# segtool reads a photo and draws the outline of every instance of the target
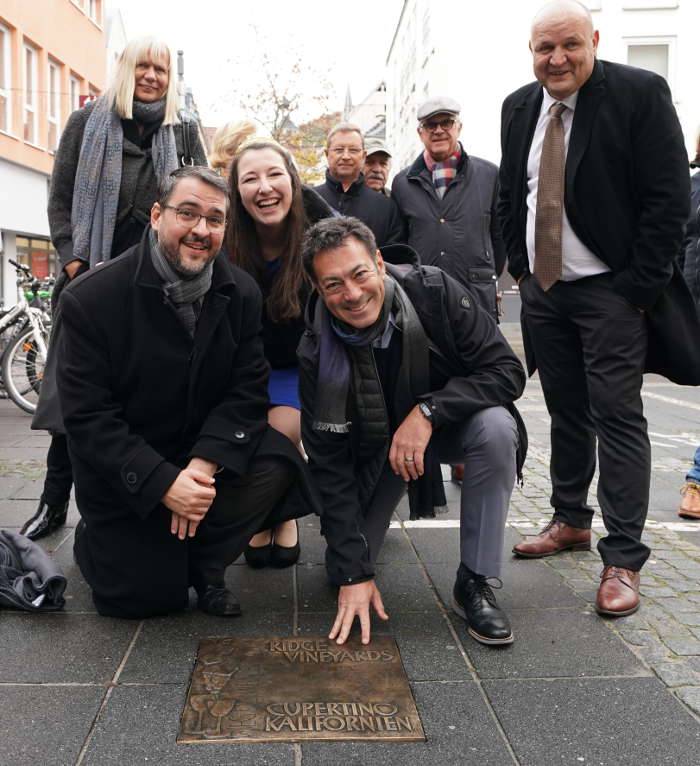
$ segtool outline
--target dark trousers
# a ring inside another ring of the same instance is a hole
[[[553,490],[551,500],[555,519],[579,528],[590,528],[593,511],[587,504],[588,490],[595,471],[597,438],[599,476],[597,495],[607,533],[597,546],[605,565],[615,565],[638,571],[649,556],[649,549],[640,541],[648,508],[650,473],[650,448],[640,392],[647,349],[647,329],[644,315],[612,289],[612,275],[604,274],[569,282],[558,282],[546,293],[532,276],[524,280],[520,289],[526,330],[533,349],[546,403],[551,419],[551,456],[550,471]]]
[[[41,500],[48,505],[63,505],[68,502],[73,482],[71,462],[67,444],[67,440],[65,434],[53,433],[46,460],[46,472]]]
[[[238,478],[221,473],[217,475],[215,500],[197,530],[195,537],[182,541],[170,533],[171,512],[160,504],[143,520],[130,510],[116,508],[102,498],[82,494],[80,482],[76,482],[76,498],[83,521],[76,530],[74,550],[76,561],[92,590],[94,602],[100,614],[115,617],[138,618],[168,613],[186,608],[189,600],[188,591],[190,585],[200,588],[208,584],[223,584],[226,567],[238,557],[253,534],[270,526],[268,519],[277,503],[284,497],[296,475],[296,468],[288,461],[271,457],[253,459],[246,476]]]

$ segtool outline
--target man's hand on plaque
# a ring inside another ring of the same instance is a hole
[[[388,620],[389,618],[385,611],[380,592],[373,579],[363,582],[346,586],[341,586],[339,590],[337,615],[329,636],[331,640],[335,639],[337,644],[343,644],[348,638],[355,617],[359,617],[361,628],[361,642],[367,645],[370,641],[370,604],[382,620]]]

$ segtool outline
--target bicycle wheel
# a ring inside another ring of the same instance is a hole
[[[2,358],[2,375],[6,391],[13,402],[24,411],[31,413],[35,411],[38,399],[45,362],[40,355],[34,335],[34,331],[30,328],[11,342],[6,349]]]

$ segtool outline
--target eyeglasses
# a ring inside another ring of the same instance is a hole
[[[362,153],[363,150],[361,148],[353,147],[338,146],[330,149],[329,151],[334,154],[340,156],[346,152],[353,156],[356,156]]]
[[[447,118],[437,121],[429,121],[421,123],[421,128],[429,132],[435,132],[439,128],[446,130],[446,131],[452,129],[456,122],[455,118]]]
[[[194,228],[199,224],[202,219],[205,219],[208,230],[213,233],[219,232],[225,228],[226,219],[218,216],[207,216],[191,210],[177,207],[165,204],[161,207],[175,211],[176,220],[181,225],[188,228]]]

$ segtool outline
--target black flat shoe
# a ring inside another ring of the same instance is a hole
[[[65,523],[67,516],[68,502],[62,505],[49,505],[40,500],[37,511],[24,525],[19,532],[32,540],[36,540],[48,535],[60,527]]]
[[[241,615],[241,608],[239,603],[234,594],[223,585],[219,585],[207,584],[203,590],[197,590],[198,596],[197,608],[204,612],[216,616],[225,617],[232,617]]]
[[[300,545],[298,541],[298,523],[295,519],[295,523],[297,530],[297,542],[294,546],[286,547],[278,545],[273,542],[271,547],[270,558],[270,565],[276,568],[285,568],[293,565],[298,561],[300,554]]]
[[[271,565],[272,541],[266,545],[255,547],[247,545],[244,551],[244,556],[247,563],[251,568],[259,569],[267,567]]]

